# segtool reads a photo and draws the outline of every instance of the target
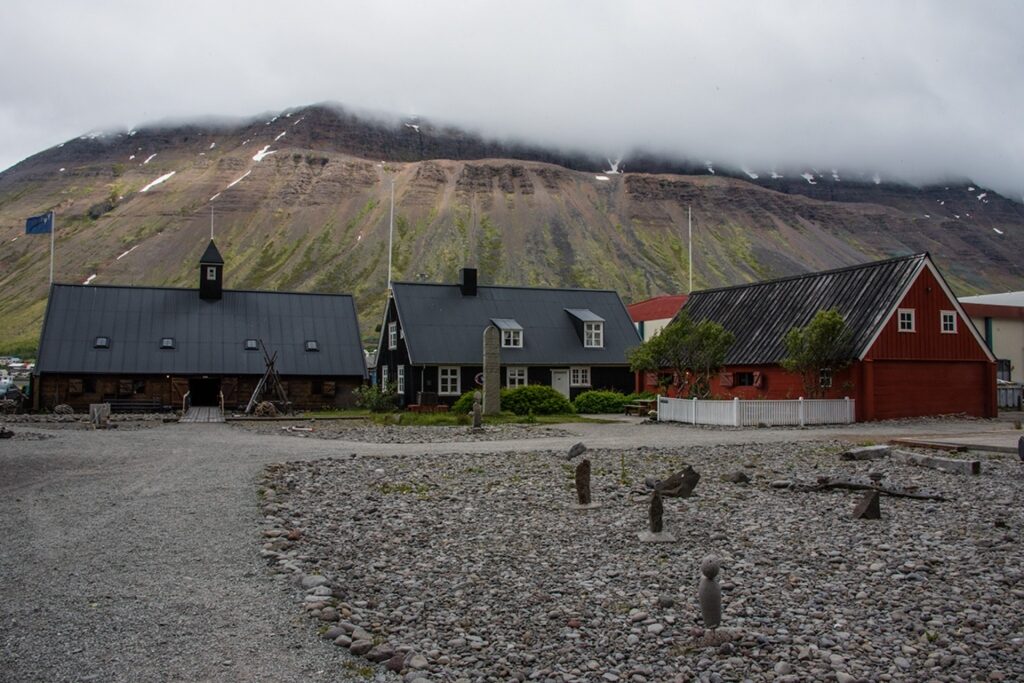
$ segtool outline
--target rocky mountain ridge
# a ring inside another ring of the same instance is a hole
[[[1014,259],[1024,234],[1024,206],[966,182],[921,188],[839,173],[737,171],[639,156],[626,161],[627,172],[609,173],[605,159],[496,142],[422,121],[372,121],[329,106],[312,106],[252,121],[153,126],[117,133],[87,135],[41,152],[0,174],[0,320],[0,350],[31,347],[37,339],[47,291],[49,239],[23,235],[25,217],[52,209],[57,213],[56,281],[194,287],[197,260],[213,230],[226,263],[226,287],[353,293],[356,297],[364,337],[373,341],[385,295],[391,187],[395,193],[394,279],[452,281],[462,265],[477,265],[483,283],[614,288],[628,301],[688,289],[687,209],[693,216],[694,288],[722,286],[929,250],[958,294],[1024,289],[1024,268]]]

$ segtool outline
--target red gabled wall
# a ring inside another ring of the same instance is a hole
[[[940,328],[941,320],[940,311],[955,311],[956,307],[928,268],[924,268],[898,307],[915,309],[915,332],[898,332],[898,317],[895,311],[866,355],[865,359],[880,360],[967,360],[988,361],[987,355],[972,333],[973,325],[970,320],[958,315],[956,334],[943,334]]]

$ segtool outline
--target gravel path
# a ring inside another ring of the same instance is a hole
[[[365,671],[365,662],[319,640],[295,601],[297,588],[270,574],[257,541],[262,517],[256,490],[267,463],[369,455],[435,455],[566,449],[581,438],[594,448],[617,449],[654,445],[781,443],[842,437],[857,440],[877,440],[892,435],[927,435],[999,428],[996,424],[967,422],[846,427],[838,430],[703,430],[634,424],[563,426],[568,435],[531,440],[419,444],[375,444],[258,434],[224,425],[164,425],[96,432],[11,423],[17,437],[0,442],[0,530],[4,543],[0,558],[0,681],[244,681],[389,680],[376,669]],[[425,545],[415,551],[429,557],[432,551]]]

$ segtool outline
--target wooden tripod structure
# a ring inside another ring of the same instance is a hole
[[[259,381],[246,407],[245,414],[251,414],[257,404],[267,396],[283,412],[291,413],[291,405],[288,399],[281,380],[275,366],[277,351],[271,357],[262,341],[258,340],[265,359],[266,371]]]

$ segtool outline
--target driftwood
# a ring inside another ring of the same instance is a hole
[[[923,500],[930,500],[943,501],[947,499],[937,492],[915,486],[903,486],[887,484],[864,477],[819,477],[815,484],[794,483],[790,488],[794,490],[808,492],[837,489],[876,491],[881,494]]]
[[[874,446],[858,447],[852,448],[840,454],[840,460],[852,461],[873,460],[891,455],[891,447],[883,445]]]
[[[980,460],[968,460],[940,457],[895,450],[892,454],[892,459],[896,461],[940,470],[945,472],[958,474],[977,475],[981,472]]]

